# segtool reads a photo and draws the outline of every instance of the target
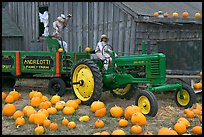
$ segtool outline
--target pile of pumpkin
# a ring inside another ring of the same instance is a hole
[[[3,108],[3,116],[11,116],[15,121],[17,128],[24,125],[25,121],[24,117],[28,117],[28,122],[37,125],[34,131],[36,135],[44,134],[46,128],[52,131],[58,130],[58,124],[49,120],[49,115],[55,115],[58,111],[62,111],[65,116],[74,114],[76,109],[78,109],[79,105],[81,104],[81,100],[77,99],[73,100],[69,100],[66,102],[61,100],[60,96],[56,95],[52,96],[50,100],[47,96],[42,95],[42,93],[37,91],[32,90],[29,94],[30,101],[30,105],[25,106],[22,110],[16,110],[15,105],[9,102],[5,99],[9,96],[13,96],[17,101],[21,97],[20,93],[14,90],[9,93],[7,97],[3,91],[2,94],[2,98],[7,104]],[[122,128],[128,126],[131,122],[130,134],[141,134],[143,130],[143,126],[147,124],[146,117],[142,113],[139,107],[134,105],[128,106],[123,111],[123,108],[115,105],[115,106],[111,107],[109,111],[110,115],[114,118],[118,118],[118,124],[120,128],[115,129],[112,133],[105,131],[94,133],[94,135],[125,135],[126,133]],[[184,110],[185,115],[186,113],[186,118],[182,117],[178,119],[173,128],[173,129],[167,127],[163,127],[158,130],[158,135],[171,135],[186,134],[186,129],[190,127],[190,123],[187,118],[193,118],[197,116],[202,123],[202,106],[197,103],[194,107]],[[105,105],[102,101],[94,101],[90,107],[90,111],[94,113],[95,117],[99,118],[93,123],[96,128],[104,128],[105,124],[101,118],[107,114],[107,109]],[[61,122],[62,125],[66,126],[70,129],[76,128],[77,124],[76,121],[70,121],[64,117]],[[198,134],[198,135],[202,134],[202,126],[196,126],[191,129],[193,134]],[[86,122],[90,121],[90,117],[88,115],[84,115],[79,118],[79,122]],[[143,135],[152,135],[152,132],[146,131]]]
[[[199,90],[197,89],[202,89],[202,79],[200,82],[196,83],[193,84],[193,88]],[[202,77],[202,72],[200,72],[200,77]]]
[[[43,129],[46,127],[53,131],[58,130],[58,124],[49,120],[49,115],[54,115],[56,114],[58,110],[62,110],[65,115],[72,115],[81,103],[82,102],[78,99],[74,100],[69,100],[65,103],[64,101],[60,101],[60,96],[56,95],[54,96],[49,100],[47,96],[42,95],[42,93],[37,91],[32,90],[29,94],[30,101],[30,105],[25,106],[22,110],[16,110],[16,108],[14,104],[7,99],[10,94],[15,98],[18,92],[14,90],[9,93],[7,97],[6,96],[5,92],[2,92],[2,100],[6,100],[4,101],[7,103],[3,108],[3,115],[6,116],[13,116],[11,117],[15,120],[17,127],[18,128],[24,125],[25,121],[24,116],[28,117],[30,123],[34,124],[38,127],[35,128],[35,134],[43,134],[45,130]],[[76,123],[73,121],[69,121],[64,116],[64,118],[61,123],[71,129],[76,127]],[[15,92],[15,94],[12,93]]]

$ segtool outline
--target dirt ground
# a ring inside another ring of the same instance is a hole
[[[106,130],[110,133],[116,129],[120,129],[118,123],[119,119],[110,117],[109,111],[111,107],[115,105],[120,106],[124,109],[129,105],[134,104],[134,96],[131,100],[127,100],[118,98],[114,98],[108,90],[107,92],[103,92],[102,96],[100,100],[104,102],[106,106],[107,110],[107,115],[101,118],[95,117],[93,113],[90,110],[90,106],[80,105],[73,115],[69,116],[65,116],[62,112],[63,111],[58,111],[56,115],[50,116],[49,115],[49,119],[53,122],[57,122],[59,126],[59,130],[55,131],[50,131],[47,129],[45,129],[45,134],[54,135],[58,134],[62,135],[73,134],[78,135],[83,134],[88,135],[92,134]],[[180,117],[186,117],[183,113],[184,108],[177,107],[174,98],[174,93],[168,92],[170,93],[156,93],[155,95],[158,101],[158,114],[154,117],[147,117],[147,123],[145,126],[141,126],[143,130],[142,135],[145,131],[149,131],[156,135],[158,131],[161,127],[170,127],[172,128],[176,121]],[[50,98],[52,97],[47,93],[47,88],[48,80],[33,80],[23,79],[16,82],[15,89],[22,94],[22,98],[14,103],[17,109],[18,110],[22,110],[23,107],[30,104],[29,93],[32,89],[41,91],[45,95]],[[26,123],[22,127],[16,128],[15,121],[10,117],[2,116],[2,134],[7,135],[26,135],[26,134],[30,135],[34,134],[35,125],[28,122],[28,118],[25,116]],[[61,121],[65,117],[70,121],[74,120],[77,124],[77,127],[74,129],[69,129],[65,126],[62,126]],[[202,126],[202,124],[197,117],[192,119],[188,119],[192,125],[187,129],[187,133],[191,133],[191,129],[193,126],[200,125]],[[93,123],[98,119],[103,120],[105,124],[104,128],[96,129]],[[66,101],[70,99],[74,99],[74,95],[70,91],[70,89],[67,89],[67,93],[60,99]],[[90,116],[90,122],[81,122],[78,120],[81,115],[86,115]],[[200,94],[196,94],[196,102],[202,104],[202,93],[198,93]],[[130,120],[128,126],[122,129],[127,133],[125,134],[130,134],[131,123]],[[2,108],[5,104],[5,102],[2,102]],[[10,93],[7,89],[6,94]]]

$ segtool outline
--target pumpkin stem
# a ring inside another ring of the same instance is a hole
[[[17,125],[17,130],[19,127],[19,125]]]

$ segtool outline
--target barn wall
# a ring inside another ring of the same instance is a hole
[[[8,7],[9,12],[14,21],[16,21],[18,26],[20,27],[23,33],[24,37],[23,42],[24,50],[34,50],[47,51],[48,48],[44,40],[40,40],[39,42],[38,37],[39,34],[38,29],[39,25],[38,8],[40,6],[48,6],[50,18],[50,33],[52,33],[52,24],[61,13],[67,14],[70,13],[73,15],[68,27],[65,28],[63,37],[68,44],[68,51],[78,51],[79,46],[82,46],[83,49],[88,46],[94,48],[96,44],[100,38],[100,35],[104,33],[108,35],[110,39],[110,43],[113,47],[116,52],[121,52],[134,53],[141,50],[141,43],[142,39],[150,40],[151,48],[153,52],[156,51],[156,44],[157,40],[182,39],[202,39],[202,26],[200,25],[187,24],[173,25],[158,24],[139,22],[135,22],[132,16],[128,14],[123,11],[117,6],[110,2],[9,2]]]
[[[2,40],[2,50],[24,50],[23,47],[24,49],[23,45],[23,41],[22,37],[4,37],[3,35]]]

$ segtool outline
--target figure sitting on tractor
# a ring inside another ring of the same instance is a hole
[[[63,48],[66,53],[67,51],[67,44],[66,42],[62,40],[62,31],[68,24],[69,19],[72,17],[69,13],[66,18],[64,14],[61,14],[61,16],[57,17],[57,20],[53,22],[53,37],[57,39],[59,43]]]

